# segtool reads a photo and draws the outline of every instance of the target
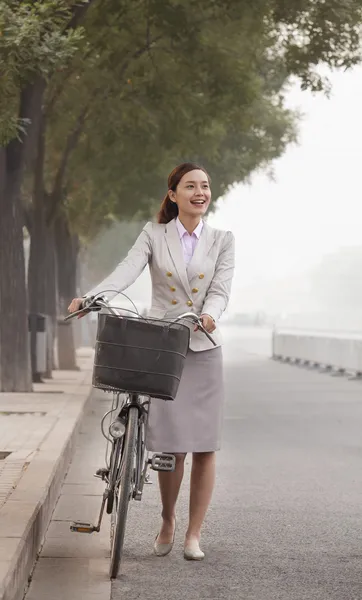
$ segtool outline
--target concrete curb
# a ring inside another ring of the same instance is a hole
[[[85,365],[74,383],[74,388],[69,392],[70,400],[64,408],[59,418],[38,450],[15,490],[0,511],[0,571],[0,600],[22,600],[58,498],[60,494],[61,486],[69,465],[82,419],[91,391],[91,376],[92,360],[90,356]]]

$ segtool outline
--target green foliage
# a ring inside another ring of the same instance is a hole
[[[276,24],[280,35],[279,44],[285,56],[285,62],[289,73],[294,74],[301,78],[303,88],[308,88],[318,91],[325,89],[326,83],[314,67],[320,64],[325,64],[331,67],[348,69],[361,62],[362,55],[361,44],[362,6],[360,0],[275,0],[272,5],[271,17]]]
[[[194,158],[208,167],[213,177],[213,187],[215,198],[235,182],[244,180],[254,170],[282,153],[287,143],[294,139],[293,115],[283,108],[280,94],[285,78],[280,57],[269,57],[271,37],[262,37],[264,25],[260,15],[247,7],[240,9],[240,3],[228,2],[234,17],[225,12],[223,3],[204,3],[202,9],[193,2],[169,2],[151,2],[147,4],[123,2],[121,8],[111,1],[107,15],[107,36],[103,35],[104,17],[96,9],[89,13],[89,21],[84,25],[93,48],[85,48],[85,60],[78,55],[70,70],[61,73],[58,82],[53,82],[53,89],[62,88],[51,123],[52,157],[57,157],[56,166],[70,131],[75,131],[82,112],[86,109],[86,119],[67,173],[67,206],[74,228],[83,236],[93,236],[108,214],[128,219],[140,214],[146,218],[152,215],[165,192],[166,174],[179,162]],[[53,178],[56,167],[49,163],[48,171]]]
[[[46,103],[48,126],[45,179],[49,193],[61,179],[61,189],[74,230],[84,239],[91,239],[103,225],[113,218],[150,217],[165,192],[166,175],[178,162],[193,159],[205,165],[212,174],[214,197],[224,193],[233,183],[245,180],[256,169],[264,167],[283,153],[287,145],[296,138],[297,116],[284,108],[285,87],[291,74],[298,75],[303,86],[316,90],[328,89],[316,70],[320,64],[348,68],[360,60],[360,30],[362,19],[360,2],[348,0],[342,3],[313,0],[256,0],[252,3],[238,0],[148,0],[144,2],[132,0],[107,0],[107,11],[99,0],[92,4],[84,24],[84,37],[72,59],[65,61],[49,82]]]
[[[36,0],[32,2],[9,0],[0,0],[0,69],[1,77],[0,100],[0,146],[5,145],[23,129],[29,124],[17,119],[20,89],[40,73],[46,79],[57,69],[69,62],[79,44],[83,34],[80,28],[67,30],[66,26],[70,19],[75,2],[67,0]]]

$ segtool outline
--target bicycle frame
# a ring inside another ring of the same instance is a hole
[[[106,488],[103,494],[101,506],[97,524],[78,522],[72,524],[70,528],[73,532],[86,533],[99,532],[105,508],[107,504],[107,513],[111,515],[111,578],[116,577],[118,573],[123,547],[128,507],[131,498],[137,501],[142,499],[144,485],[147,481],[147,472],[148,468],[158,471],[174,471],[176,463],[175,455],[164,453],[154,453],[150,460],[146,446],[146,438],[151,397],[135,393],[125,394],[125,400],[120,404],[120,397],[123,392],[114,391],[112,407],[104,416],[101,422],[101,430],[107,441],[106,454],[106,467],[97,470],[95,476],[106,482]],[[115,316],[123,319],[122,308],[112,307],[106,298],[97,298],[92,300],[90,305],[72,314],[69,318],[84,314],[84,311],[92,311],[92,302],[95,311],[104,308]],[[176,322],[184,320],[189,320],[201,330],[216,345],[209,333],[204,328],[201,319],[193,313],[187,312],[174,319],[165,319],[165,321]],[[107,415],[111,417],[107,433],[104,426]],[[111,451],[108,457],[109,442],[111,446]],[[135,315],[141,318],[136,309]]]

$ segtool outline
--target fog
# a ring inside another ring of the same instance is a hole
[[[362,323],[362,243],[361,218],[362,214],[361,191],[362,146],[362,68],[356,68],[351,72],[328,73],[332,88],[330,99],[323,95],[300,91],[297,85],[291,87],[287,100],[289,106],[302,112],[298,145],[290,146],[285,155],[273,163],[274,181],[265,172],[254,175],[249,185],[240,185],[218,202],[217,211],[208,219],[211,225],[232,230],[237,237],[236,272],[230,314],[254,311],[261,311],[278,316],[278,321],[289,325],[316,328],[361,329]]]
[[[291,85],[287,98],[288,106],[301,112],[298,143],[288,148],[284,156],[272,163],[273,178],[266,172],[255,173],[249,183],[235,186],[224,198],[217,200],[216,210],[208,216],[208,222],[214,227],[232,230],[236,238],[236,269],[232,296],[225,320],[256,324],[276,324],[280,326],[349,331],[362,330],[362,226],[361,179],[362,157],[362,67],[349,72],[328,73],[332,88],[330,96],[301,91],[297,84]],[[148,306],[150,296],[149,276],[146,271],[137,283],[129,289],[129,294],[139,304]]]

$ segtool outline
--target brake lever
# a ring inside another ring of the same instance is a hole
[[[217,346],[217,344],[210,334],[207,331],[200,322],[199,324],[198,322],[198,327],[206,336],[212,343],[215,346]]]
[[[64,322],[76,317],[76,316],[89,314],[91,312],[96,312],[101,311],[102,307],[95,304],[98,300],[104,300],[103,296],[96,297],[92,296],[91,297],[85,298],[80,309],[64,317]]]
[[[92,312],[91,309],[83,308],[77,311],[73,312],[65,317],[63,318],[64,322],[68,321],[74,318],[78,315],[85,315],[89,313],[90,312]]]

